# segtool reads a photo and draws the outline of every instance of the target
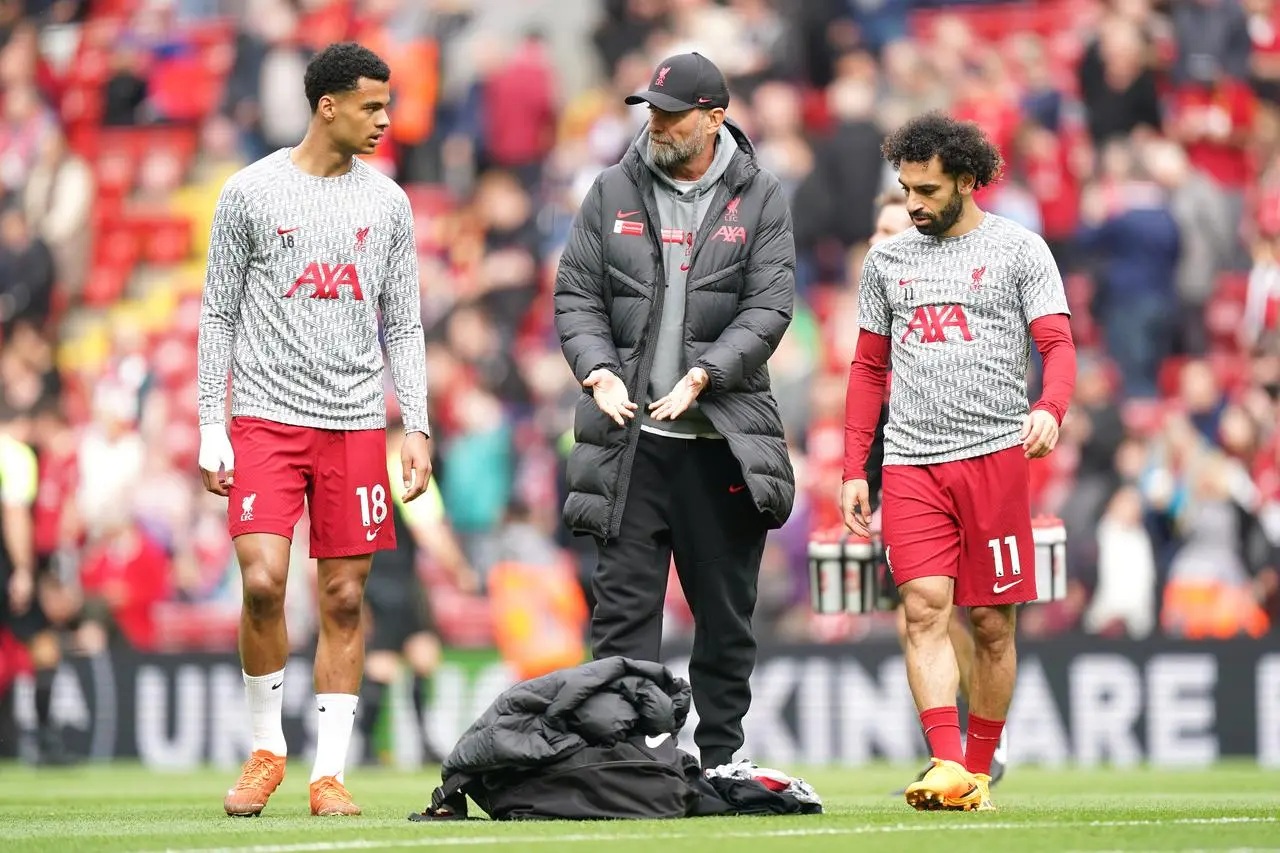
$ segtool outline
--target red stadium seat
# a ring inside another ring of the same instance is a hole
[[[181,263],[191,257],[193,237],[191,221],[184,217],[148,217],[133,218],[129,222],[129,226],[139,247],[140,259],[146,263],[165,266]]]
[[[132,192],[138,175],[138,161],[127,139],[118,136],[104,134],[99,137],[98,148],[93,163],[98,193],[104,196],[123,196]]]
[[[210,71],[203,55],[198,54],[170,60],[157,67],[150,77],[148,87],[148,97],[158,113],[168,120],[178,122],[195,122],[203,119],[214,111],[222,94],[223,77]]]
[[[101,131],[96,123],[81,123],[67,129],[67,142],[72,151],[91,162],[95,159],[99,148]]]
[[[141,257],[141,245],[136,231],[127,221],[103,222],[103,228],[95,235],[94,248],[94,265],[132,268]]]
[[[83,289],[81,297],[83,303],[89,307],[106,307],[118,301],[125,291],[132,271],[132,266],[110,265],[96,265],[90,272]]]

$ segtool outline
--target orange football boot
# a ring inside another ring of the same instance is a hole
[[[931,758],[933,765],[923,778],[907,787],[905,793],[906,802],[917,810],[977,810],[984,801],[983,786],[978,778],[961,765],[953,761],[936,758]],[[985,798],[989,802],[989,795]]]
[[[325,776],[310,784],[310,802],[312,816],[353,816],[362,814],[360,807],[354,803],[349,792],[335,776]]]
[[[264,750],[253,752],[243,766],[241,775],[224,799],[224,810],[228,816],[257,816],[262,812],[269,798],[284,779],[287,759]]]

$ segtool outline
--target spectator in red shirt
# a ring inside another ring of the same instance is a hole
[[[1244,211],[1246,190],[1256,177],[1248,148],[1257,124],[1257,98],[1247,84],[1207,67],[1203,75],[1180,87],[1174,94],[1171,126],[1174,137],[1183,143],[1193,167],[1209,176],[1224,192],[1232,222],[1240,222]],[[1237,268],[1248,269],[1247,255],[1238,240],[1233,253]]]
[[[547,56],[541,34],[529,33],[513,52],[510,58],[492,73],[484,83],[483,102],[483,141],[485,157],[489,165],[511,169],[519,174],[526,189],[534,189],[540,177],[540,166],[554,145],[556,126],[556,107],[554,93],[554,73]]]
[[[1242,81],[1220,76],[1215,79],[1194,81],[1179,88],[1173,98],[1173,130],[1176,137],[1184,143],[1193,166],[1209,175],[1223,187],[1241,193],[1251,178],[1251,166],[1246,148],[1255,126],[1257,108],[1256,97]]]
[[[171,583],[170,560],[167,554],[145,534],[132,519],[119,515],[107,525],[103,537],[88,550],[82,568],[81,581],[85,599],[86,620],[115,635],[137,651],[156,651],[156,628],[153,614],[154,604],[170,599]]]
[[[1060,267],[1067,267],[1071,243],[1079,223],[1080,185],[1074,162],[1073,140],[1035,124],[1025,124],[1018,138],[1016,159],[1026,185],[1038,203],[1042,226],[1042,235],[1050,247]]]

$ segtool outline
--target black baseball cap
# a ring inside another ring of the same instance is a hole
[[[627,97],[624,103],[631,105],[646,103],[666,112],[679,112],[694,108],[707,109],[728,107],[729,95],[726,80],[715,64],[700,54],[695,52],[676,55],[663,60],[657,67],[647,90]]]

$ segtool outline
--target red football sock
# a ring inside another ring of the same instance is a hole
[[[968,732],[965,764],[970,773],[989,775],[993,756],[998,746],[1005,723],[1004,720],[994,721],[981,718],[970,713],[968,720]]]
[[[940,759],[954,761],[964,766],[965,758],[961,738],[958,709],[955,705],[928,709],[920,713],[920,718],[932,756]]]

